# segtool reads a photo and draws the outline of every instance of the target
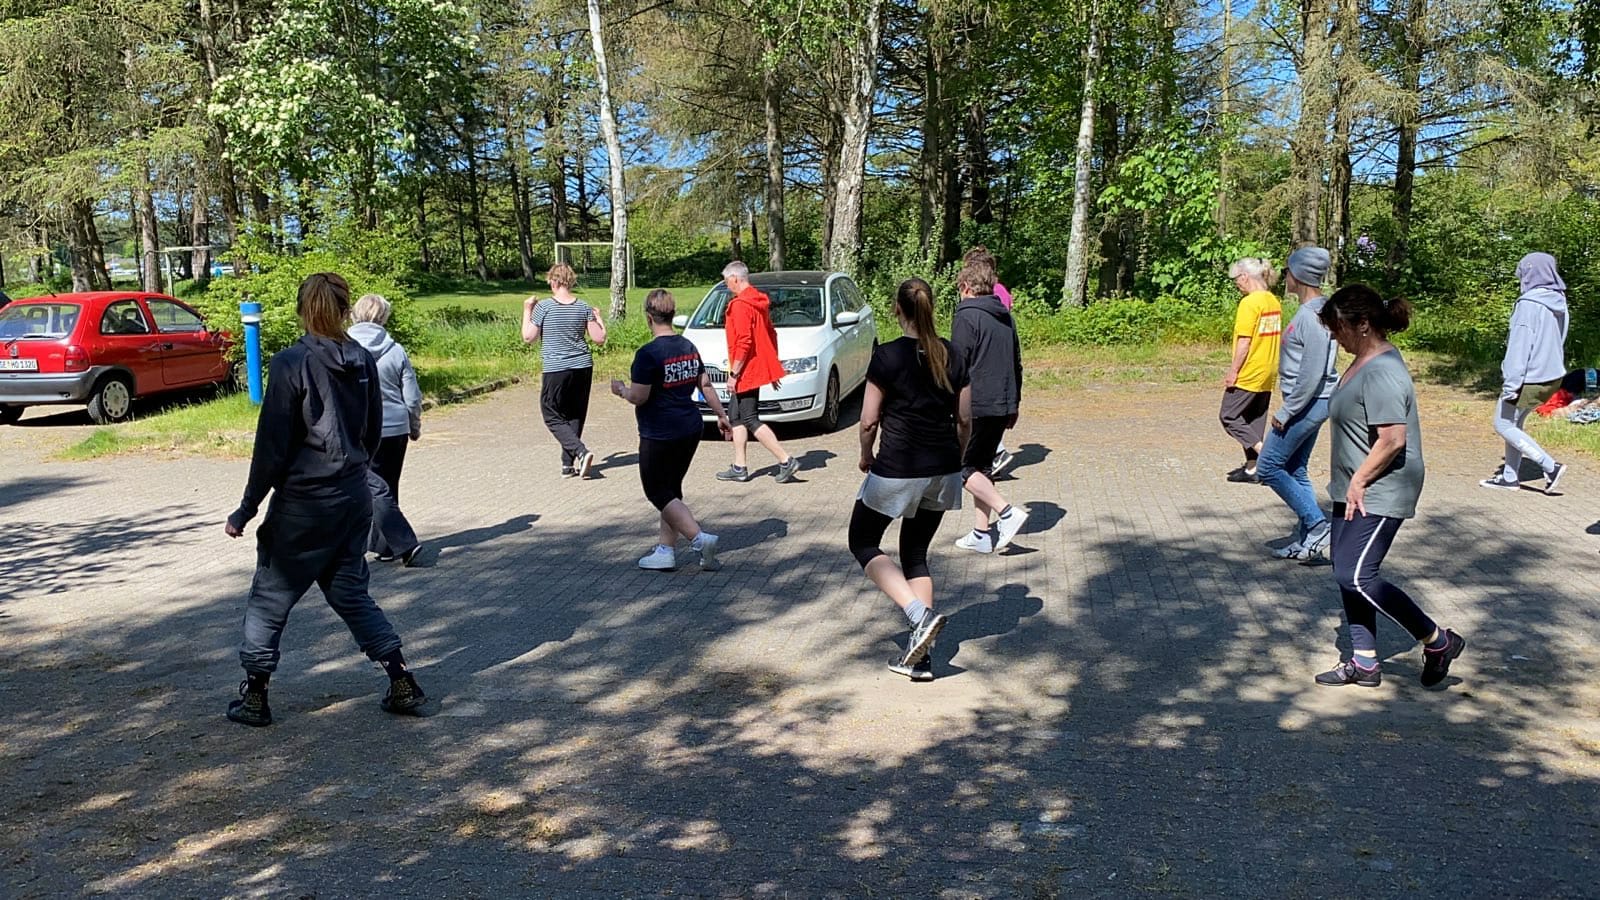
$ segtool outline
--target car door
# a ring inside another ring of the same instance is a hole
[[[97,324],[98,342],[91,355],[91,365],[119,367],[133,373],[135,395],[161,390],[163,386],[162,363],[163,349],[144,309],[136,297],[130,296],[109,301],[102,311]]]
[[[215,383],[223,378],[226,371],[223,342],[220,334],[208,331],[201,316],[190,308],[171,299],[162,297],[145,297],[145,303],[155,327],[162,350],[162,381],[167,388],[182,388]]]
[[[870,360],[872,348],[872,329],[866,324],[870,317],[870,310],[862,311],[865,304],[864,296],[857,285],[847,277],[841,277],[834,282],[835,316],[840,312],[855,312],[862,318],[841,330],[841,347],[840,370],[844,388],[848,390],[864,379]]]

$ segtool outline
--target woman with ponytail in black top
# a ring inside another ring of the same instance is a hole
[[[849,528],[849,548],[871,581],[902,609],[913,628],[904,653],[889,660],[890,670],[918,681],[932,681],[930,650],[947,617],[934,613],[933,584],[926,553],[946,511],[961,508],[961,448],[957,430],[958,395],[965,378],[946,341],[936,333],[932,288],[919,278],[903,282],[897,291],[896,312],[904,337],[876,347],[868,372],[860,423],[861,469],[867,475],[858,494]],[[889,524],[903,518],[899,539],[900,561],[898,565],[879,548]]]

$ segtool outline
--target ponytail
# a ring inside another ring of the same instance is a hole
[[[929,365],[931,374],[936,384],[945,391],[953,391],[948,369],[949,363],[948,348],[938,334],[934,319],[934,301],[931,287],[922,279],[912,278],[902,283],[897,292],[896,305],[917,333],[919,349]]]

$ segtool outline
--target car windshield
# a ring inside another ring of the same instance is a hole
[[[821,288],[814,286],[769,286],[757,288],[771,298],[771,318],[775,327],[815,327],[823,325],[825,321]],[[731,294],[725,286],[719,284],[701,304],[691,318],[688,328],[724,328],[726,310]]]
[[[11,304],[0,310],[0,340],[25,339],[51,339],[63,337],[71,333],[78,319],[80,308],[77,303],[37,303]]]

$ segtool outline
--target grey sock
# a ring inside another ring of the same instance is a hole
[[[929,611],[923,602],[919,600],[914,600],[905,607],[903,611],[909,620],[912,627],[915,627],[921,622],[923,618]]]

